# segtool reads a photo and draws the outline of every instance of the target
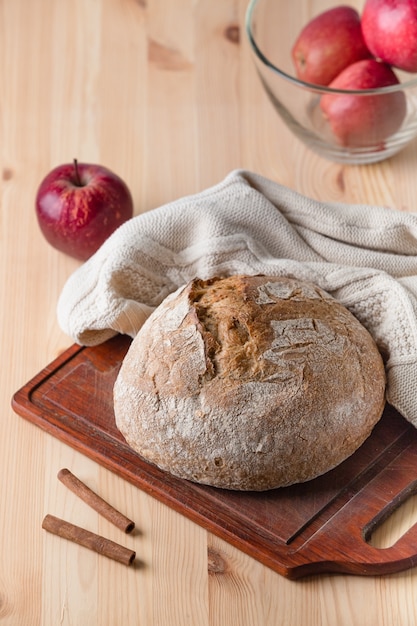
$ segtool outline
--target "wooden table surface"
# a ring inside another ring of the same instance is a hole
[[[2,371],[0,384],[2,435],[0,439],[0,624],[6,626],[115,626],[336,626],[412,626],[417,617],[417,569],[387,577],[319,576],[295,582],[287,580],[13,413],[10,404],[12,394],[73,342],[57,326],[56,303],[64,282],[80,263],[52,249],[40,235],[33,207],[38,183],[52,167],[74,159],[105,164],[123,177],[131,188],[137,214],[215,184],[234,168],[248,168],[319,200],[382,204],[404,212],[416,209],[417,141],[387,162],[368,166],[345,166],[322,160],[293,137],[276,115],[258,82],[243,29],[247,0],[1,0],[0,5],[0,137],[1,154],[0,277]],[[142,567],[126,567],[43,531],[40,524],[47,512],[107,536],[136,550]],[[59,469],[67,467],[137,522],[138,533],[126,537],[79,500],[56,479]],[[382,547],[392,544],[417,518],[417,504],[412,498],[375,534],[374,541]]]

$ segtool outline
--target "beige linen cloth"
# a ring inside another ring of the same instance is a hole
[[[118,229],[89,260],[77,269],[65,284],[58,303],[57,314],[62,329],[78,343],[86,345],[98,344],[120,332],[134,337],[153,309],[169,294],[196,276],[206,278],[216,275],[240,273],[288,276],[313,282],[331,294],[349,309],[373,335],[385,359],[387,375],[387,399],[403,416],[417,427],[417,213],[405,213],[382,207],[318,202],[249,171],[235,169],[219,184],[193,196],[186,197],[133,218]]]

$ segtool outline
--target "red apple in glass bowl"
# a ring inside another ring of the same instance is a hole
[[[37,191],[35,205],[39,226],[46,239],[53,247],[70,256],[83,261],[91,257],[110,235],[122,224],[133,216],[133,201],[129,188],[119,176],[103,166],[94,164],[81,163],[75,162],[57,166],[42,180]]]
[[[387,95],[399,94],[398,99],[406,102],[406,111],[399,128],[400,113],[395,114],[395,131],[387,136],[386,131],[389,125],[386,121],[376,134],[375,126],[369,131],[365,142],[358,132],[358,141],[342,142],[334,132],[320,105],[322,97],[356,95],[357,90],[352,87],[339,88],[299,79],[292,54],[293,47],[306,25],[325,11],[340,5],[330,0],[315,2],[308,0],[293,0],[289,2],[274,0],[250,0],[246,14],[246,31],[255,67],[266,94],[277,113],[289,130],[309,148],[321,156],[340,163],[355,164],[373,163],[391,157],[407,146],[417,135],[417,75],[395,70],[398,84],[370,88],[362,101],[370,111],[369,102],[374,103],[379,110]],[[364,4],[364,0],[347,1],[343,3],[359,11]],[[281,150],[279,132],[276,139],[277,151]]]
[[[397,68],[413,73],[417,72],[417,0],[367,0],[364,6],[361,20],[363,36],[369,49],[375,57]]]
[[[380,144],[382,149],[387,138],[395,133],[401,126],[406,114],[406,99],[403,91],[381,93],[382,88],[397,86],[399,82],[393,70],[386,64],[373,59],[365,59],[348,66],[328,86],[339,93],[330,92],[322,95],[320,106],[329,123],[335,137],[343,146],[363,146]],[[370,90],[380,90],[377,94]],[[340,93],[345,89],[347,93]]]
[[[302,29],[295,42],[291,52],[298,79],[302,81],[319,85],[327,85],[347,66],[362,59],[370,58],[371,54],[364,41],[361,25],[361,18],[357,10],[350,6],[340,5],[322,12],[309,21]]]

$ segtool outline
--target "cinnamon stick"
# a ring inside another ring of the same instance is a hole
[[[47,514],[42,523],[42,528],[51,533],[85,547],[107,557],[126,565],[131,565],[136,557],[136,552],[129,549],[101,536],[49,514]]]
[[[68,469],[64,468],[58,472],[58,479],[64,484],[73,492],[97,512],[120,529],[126,533],[130,533],[135,528],[135,523],[129,519],[94,492],[73,474]]]

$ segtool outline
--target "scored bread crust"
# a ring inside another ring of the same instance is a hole
[[[371,335],[349,311],[328,294],[313,284],[290,278],[259,276],[231,276],[206,280],[196,279],[166,298],[147,320],[134,339],[122,364],[114,386],[114,405],[116,424],[130,446],[146,460],[178,477],[217,487],[236,490],[267,490],[309,480],[330,470],[348,457],[364,442],[381,416],[385,403],[385,373],[382,358]]]

